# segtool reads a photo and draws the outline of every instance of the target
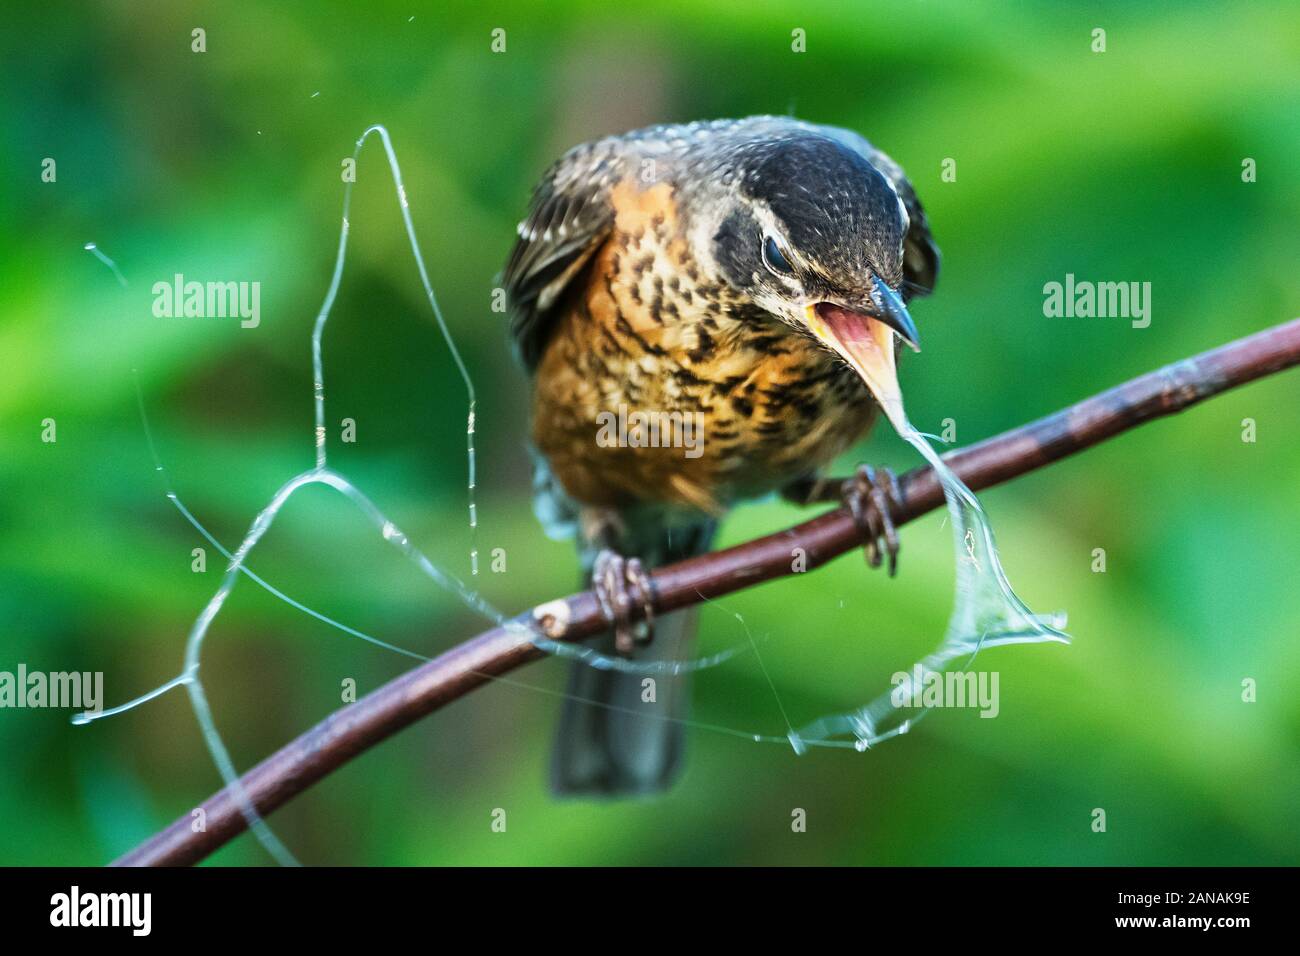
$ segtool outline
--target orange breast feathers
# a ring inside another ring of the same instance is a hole
[[[615,229],[562,302],[535,377],[532,438],[566,492],[581,504],[619,508],[635,502],[663,502],[717,515],[735,498],[768,492],[834,457],[865,431],[875,410],[864,389],[849,374],[847,394],[833,356],[802,336],[759,328],[731,316],[720,300],[723,290],[702,280],[684,237],[670,186],[662,183],[643,190],[626,183],[614,188]]]

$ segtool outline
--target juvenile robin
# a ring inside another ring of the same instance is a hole
[[[940,259],[919,200],[899,165],[854,132],[774,116],[651,127],[579,145],[560,157],[539,183],[504,274],[515,350],[532,376],[532,440],[537,453],[536,508],[549,534],[576,536],[585,571],[612,625],[600,648],[638,661],[683,660],[693,628],[691,611],[676,612],[638,630],[627,624],[630,603],[653,604],[645,569],[707,551],[719,518],[736,502],[778,491],[801,501],[822,498],[829,483],[815,478],[819,469],[867,433],[895,380],[897,342],[919,350],[918,334],[904,303],[933,289]],[[645,699],[644,675],[574,663],[550,773],[555,791],[571,795],[646,794],[667,788],[681,763],[688,687],[685,674],[656,676],[653,701]],[[863,468],[843,486],[846,499],[869,530],[871,563],[887,552],[892,574],[898,543],[889,515],[893,477]]]

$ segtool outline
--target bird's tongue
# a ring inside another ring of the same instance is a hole
[[[871,317],[825,301],[809,307],[809,325],[818,337],[842,356],[858,373],[900,434],[909,429],[903,406],[895,365],[895,333],[890,327]]]

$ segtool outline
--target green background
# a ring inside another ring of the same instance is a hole
[[[187,629],[219,583],[220,557],[193,574],[190,551],[204,543],[166,501],[136,413],[135,369],[163,460],[184,502],[230,547],[283,480],[312,465],[310,329],[333,267],[342,197],[339,163],[371,122],[391,130],[433,282],[479,391],[480,547],[506,549],[507,572],[478,576],[483,595],[510,614],[573,589],[578,573],[570,545],[544,539],[530,511],[526,390],[490,297],[532,184],[557,153],[580,140],[654,122],[784,112],[861,131],[905,166],[925,203],[945,260],[936,295],[913,308],[927,348],[902,369],[912,419],[927,432],[953,418],[959,445],[979,440],[1133,376],[1300,313],[1300,22],[1288,5],[979,5],[957,2],[774,5],[689,0],[611,11],[609,3],[39,4],[7,9],[0,48],[0,163],[0,669],[102,670],[110,706],[177,674]],[[1272,377],[985,494],[1011,582],[1036,611],[1068,610],[1074,645],[991,649],[979,665],[1001,672],[1001,716],[945,711],[871,753],[791,751],[697,729],[683,782],[663,800],[597,805],[553,801],[544,784],[555,697],[517,684],[487,687],[366,754],[270,818],[275,830],[305,863],[1271,864],[1300,862],[1300,665],[1296,541],[1300,539],[1300,377]],[[325,342],[330,427],[354,417],[358,440],[330,456],[441,564],[467,575],[463,386],[432,321],[408,247],[381,150],[372,142],[361,155],[348,266]],[[182,691],[125,715],[75,728],[64,710],[0,710],[0,864],[102,864],[195,805],[220,785]],[[891,581],[850,554],[826,569],[732,596],[703,612],[703,651],[744,643],[743,615],[794,723],[866,701],[939,639],[951,602],[950,537],[937,513],[907,528],[900,577]],[[202,670],[216,720],[243,769],[338,707],[344,678],[367,693],[411,663],[330,630],[242,581],[213,627]],[[400,559],[340,497],[317,487],[294,498],[249,564],[300,601],[384,639],[433,655],[485,626]],[[785,725],[751,653],[697,677],[696,720],[778,734]],[[180,272],[192,278],[262,282],[262,323],[152,317],[150,285]],[[1082,279],[1152,283],[1152,323],[1043,317],[1042,286],[1070,272]],[[806,516],[782,502],[744,506],[725,525],[727,544],[783,527]],[[884,429],[844,459],[913,467],[916,455]],[[532,688],[561,688],[565,665],[550,659],[513,675]],[[246,835],[212,858],[224,864],[265,864],[269,857]],[[91,240],[118,262],[128,287],[82,249]],[[57,183],[40,182],[42,158],[57,159]],[[206,29],[207,53],[190,52],[192,28]],[[791,833],[792,809],[807,810],[807,833]],[[44,418],[57,419],[57,443],[39,440]],[[505,54],[488,49],[496,27],[508,31]],[[1258,702],[1241,702],[1244,678],[1258,681]],[[806,29],[807,53],[791,52],[793,28]],[[1091,832],[1093,808],[1107,811],[1107,833]],[[1094,27],[1107,30],[1107,52],[1091,52]],[[1243,158],[1258,162],[1258,182],[1242,182]],[[508,811],[506,834],[489,828],[496,807]],[[1242,419],[1256,420],[1257,442],[1242,442]],[[1094,548],[1106,549],[1107,572],[1092,573]],[[940,181],[943,159],[956,160],[956,182]]]

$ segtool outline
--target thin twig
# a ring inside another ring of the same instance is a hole
[[[1039,420],[944,457],[970,488],[980,489],[1004,482],[1087,448],[1145,422],[1180,411],[1204,399],[1300,363],[1300,319],[1296,319],[1140,377]],[[243,776],[241,784],[260,814],[267,815],[352,758],[428,714],[493,679],[546,655],[515,629],[495,628],[404,674],[356,702],[338,710]],[[863,544],[865,535],[845,508],[838,508],[811,520],[743,544],[658,569],[651,574],[655,613],[666,612],[793,573],[792,549],[802,548],[809,570]],[[114,865],[184,865],[198,862],[247,828],[236,800],[224,789],[202,804],[206,827],[196,831],[188,814],[116,861]],[[544,626],[552,639],[576,643],[610,628],[593,593],[583,592],[532,609],[514,620],[529,627]],[[942,488],[928,466],[908,473],[901,479],[902,507],[894,512],[896,524],[909,521],[943,504]]]

